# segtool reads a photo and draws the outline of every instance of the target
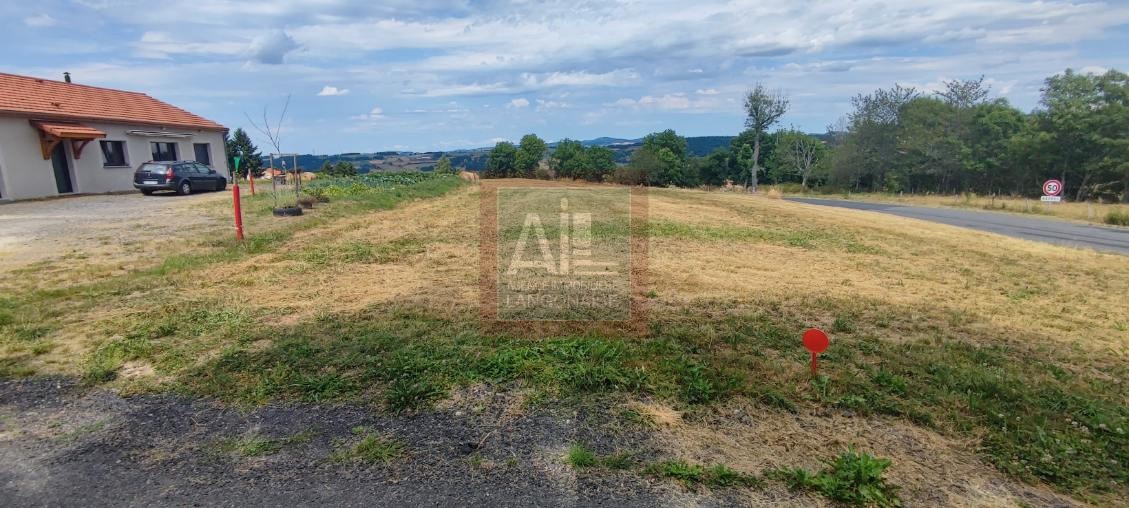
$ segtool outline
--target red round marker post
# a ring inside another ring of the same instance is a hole
[[[817,373],[817,356],[829,347],[829,338],[827,334],[821,330],[814,328],[810,328],[803,333],[802,338],[803,345],[811,352],[811,370],[814,377]]]

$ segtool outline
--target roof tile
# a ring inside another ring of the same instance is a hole
[[[153,98],[145,94],[10,74],[0,73],[0,113],[59,119],[105,120],[104,121],[214,130],[225,130],[222,125]]]

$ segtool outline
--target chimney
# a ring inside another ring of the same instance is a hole
[[[71,83],[71,77],[69,72],[64,72],[63,74],[65,83]]]

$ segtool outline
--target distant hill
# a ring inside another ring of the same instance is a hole
[[[348,153],[329,155],[318,155],[304,154],[298,156],[298,164],[301,170],[317,172],[327,162],[334,164],[340,161],[352,162],[363,173],[378,171],[429,171],[443,155],[449,157],[454,167],[477,171],[485,169],[489,151],[493,147],[481,147],[444,152],[440,151],[430,152],[387,151],[364,153]],[[580,141],[583,146],[602,146],[613,150],[617,163],[627,163],[630,159],[631,153],[642,145],[642,138],[630,139],[607,137],[599,137],[593,139]],[[728,148],[735,136],[687,136],[688,155],[701,157],[709,154],[719,148]],[[558,145],[559,141],[548,143],[551,152]],[[822,139],[826,138],[826,134],[811,134],[816,137]],[[275,166],[281,167],[276,159]],[[270,162],[265,157],[264,164]]]
[[[601,137],[590,140],[581,141],[582,145],[587,146],[605,146],[624,145],[628,145],[636,143],[640,143],[643,139],[628,139],[605,137]]]
[[[702,136],[698,137],[687,137],[688,147],[688,152],[694,156],[705,156],[719,148],[728,148],[735,136]]]

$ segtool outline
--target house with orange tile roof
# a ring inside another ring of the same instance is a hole
[[[207,165],[225,175],[230,175],[225,154],[224,136],[227,130],[224,126],[144,94],[72,83],[68,74],[62,81],[0,73],[0,200],[26,199],[60,195],[133,190],[133,168],[150,160],[193,160]]]

